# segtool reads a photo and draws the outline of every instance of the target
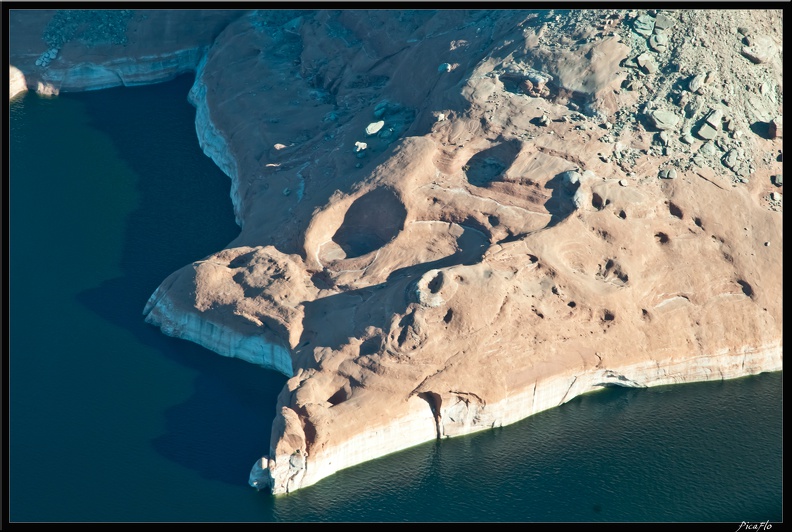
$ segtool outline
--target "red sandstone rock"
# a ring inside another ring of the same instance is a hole
[[[760,164],[748,185],[732,187],[725,166],[682,166],[680,154],[662,155],[635,117],[651,91],[621,90],[624,58],[638,56],[617,38],[595,32],[603,13],[568,14],[571,27],[512,11],[472,12],[451,10],[404,12],[351,10],[296,13],[203,13],[207,26],[171,13],[152,26],[136,22],[139,36],[130,49],[87,50],[67,45],[44,71],[30,67],[42,50],[12,30],[12,61],[31,83],[60,80],[60,90],[88,88],[89,78],[70,84],[79,62],[146,64],[140,56],[200,48],[202,58],[173,68],[199,68],[190,98],[197,108],[197,129],[202,147],[233,180],[232,195],[242,232],[227,248],[173,273],[145,306],[146,319],[168,333],[285,373],[291,377],[280,396],[269,449],[251,473],[251,483],[280,494],[306,486],[338,470],[421,442],[505,425],[605,385],[642,386],[724,378],[781,369],[782,245],[762,246],[765,241],[782,242],[782,214],[766,203],[769,175],[780,174],[780,163]],[[697,32],[714,31],[737,20],[770,31],[781,12],[688,15]],[[687,47],[668,54],[687,64],[700,64],[712,52]],[[757,154],[778,150],[781,140],[754,139]],[[657,179],[659,170],[675,166],[676,180]],[[165,27],[173,37],[164,44],[150,38]],[[143,67],[135,79],[161,79],[173,72],[167,69],[147,78]],[[665,87],[651,68],[642,83]],[[33,16],[16,25],[35,36]],[[367,136],[366,125],[383,120],[377,132]],[[178,36],[176,28],[196,28],[198,33]],[[515,82],[524,94],[507,89],[510,75]]]

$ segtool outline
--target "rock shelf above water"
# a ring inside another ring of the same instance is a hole
[[[251,470],[250,485],[281,495],[308,486],[344,468],[424,442],[506,425],[608,385],[638,387],[738,377],[782,368],[782,128],[781,11],[589,10],[288,11],[134,10],[114,19],[98,43],[82,41],[64,14],[45,10],[11,13],[12,82],[50,93],[162,81],[180,72],[196,72],[190,100],[196,107],[197,142],[232,180],[231,199],[242,232],[229,246],[182,268],[163,281],[144,309],[145,319],[166,333],[289,376],[279,398],[270,444]],[[67,29],[55,55],[49,53],[55,25]]]

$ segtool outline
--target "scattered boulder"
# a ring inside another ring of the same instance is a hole
[[[661,110],[654,110],[649,115],[650,120],[657,129],[664,130],[669,130],[674,128],[677,124],[680,117],[671,111]]]
[[[639,55],[636,60],[638,64],[646,73],[651,74],[655,73],[658,69],[657,64],[652,56],[648,53],[644,53]]]
[[[706,140],[710,140],[714,138],[717,134],[717,130],[712,126],[706,122],[700,126],[697,132],[698,136]]]
[[[655,19],[648,15],[641,15],[634,21],[633,26],[633,30],[637,33],[647,38],[652,35],[655,25]]]
[[[690,81],[688,86],[690,91],[701,95],[704,91],[704,87],[706,78],[706,73],[699,73],[693,77]]]
[[[366,149],[367,149],[367,143],[357,141],[359,142],[355,142],[355,152],[361,152]]]
[[[669,39],[667,35],[663,33],[652,35],[649,39],[649,44],[651,48],[658,52],[665,52],[668,48]]]
[[[659,171],[659,178],[664,179],[674,179],[677,177],[677,173],[675,169],[671,168],[672,169],[664,169]]]
[[[781,187],[783,183],[782,178],[782,174],[777,174],[779,175],[775,175],[771,176],[771,181],[775,186],[780,187]]]
[[[654,29],[655,33],[661,32],[670,28],[674,25],[675,21],[674,19],[662,13],[657,15],[654,21]]]
[[[739,152],[735,149],[730,149],[724,157],[723,164],[729,168],[734,169],[738,162],[739,158]]]
[[[377,104],[374,109],[373,113],[374,119],[380,120],[387,115],[391,115],[397,113],[401,110],[401,105],[391,102],[385,98]]]
[[[771,60],[778,52],[778,47],[770,36],[750,36],[745,38],[749,43],[742,48],[742,54],[754,63],[759,64],[765,63]]]
[[[705,119],[708,124],[717,129],[721,128],[721,124],[723,117],[723,111],[719,109],[711,109]]]
[[[707,115],[704,122],[699,129],[697,133],[702,139],[710,140],[714,138],[721,129],[721,124],[723,113],[720,109],[711,109]]]
[[[708,141],[699,148],[699,152],[703,155],[708,155],[706,156],[714,155],[717,151],[717,149],[712,141]]]

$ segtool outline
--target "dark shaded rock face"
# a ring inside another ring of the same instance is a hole
[[[244,14],[242,10],[94,10],[88,9],[60,10],[12,9],[10,15],[9,33],[10,63],[24,74],[27,87],[49,95],[63,91],[86,90],[123,85],[131,85],[169,80],[180,74],[195,70],[204,54],[215,38],[228,23]]]

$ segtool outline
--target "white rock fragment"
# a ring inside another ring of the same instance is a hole
[[[646,52],[638,56],[636,60],[639,66],[643,68],[646,73],[651,74],[655,73],[658,69],[657,64],[652,56],[647,52]]]
[[[367,143],[357,141],[359,142],[355,142],[355,152],[360,152],[366,149],[367,149]]]
[[[365,133],[370,136],[374,135],[381,130],[385,123],[385,122],[381,120],[379,121],[370,123],[365,129]]]

